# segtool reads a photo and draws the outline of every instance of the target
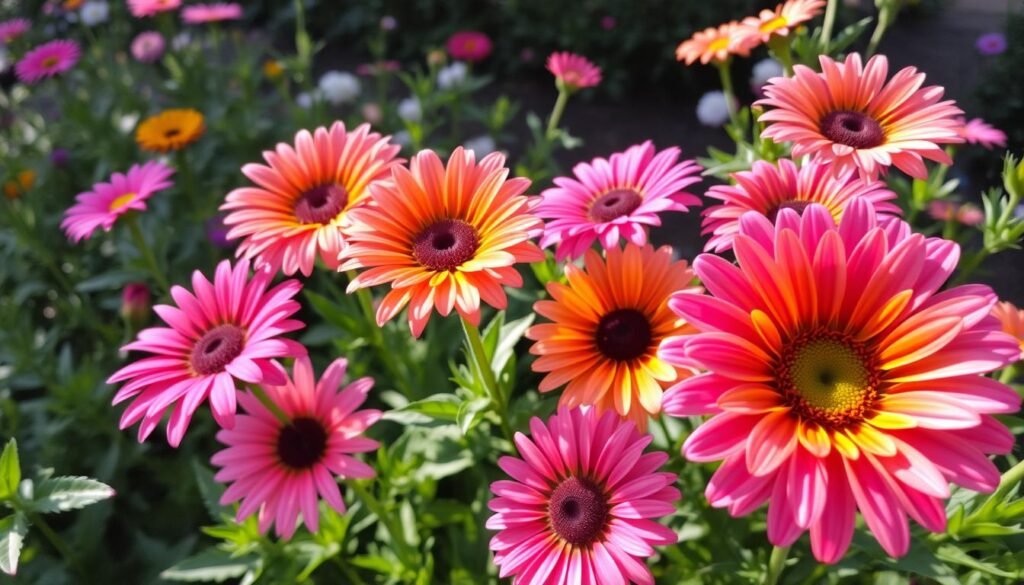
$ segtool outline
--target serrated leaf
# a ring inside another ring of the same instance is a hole
[[[194,472],[201,497],[208,512],[212,520],[218,520],[224,515],[230,515],[232,510],[228,507],[220,504],[220,499],[225,489],[223,485],[214,480],[214,474],[211,470],[194,459],[192,462]]]
[[[241,577],[256,566],[259,557],[248,555],[236,558],[226,551],[218,548],[210,548],[188,558],[161,572],[160,577],[168,580],[190,582],[220,582]]]
[[[9,575],[14,575],[17,571],[20,554],[27,531],[27,525],[22,515],[19,513],[0,520],[0,571]]]
[[[34,511],[45,513],[54,513],[67,511],[84,507],[111,497],[115,494],[114,490],[102,482],[86,477],[64,476],[55,478],[49,478],[39,483],[35,490],[34,497],[30,505]]]
[[[20,465],[16,441],[12,437],[5,447],[0,457],[0,499],[4,499],[16,493],[18,485],[21,479]]]

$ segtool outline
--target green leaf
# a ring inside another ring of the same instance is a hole
[[[993,522],[972,522],[961,528],[957,534],[958,538],[982,538],[992,536],[1009,536],[1024,533],[1024,529],[1022,529],[1018,526],[1005,526],[1001,524]]]
[[[5,447],[0,458],[0,499],[5,499],[15,494],[21,479],[20,465],[16,441],[12,437]]]
[[[467,435],[480,421],[484,413],[490,408],[491,401],[488,397],[476,397],[461,404],[457,413],[456,422],[460,429],[463,435]]]
[[[27,526],[23,516],[19,513],[0,520],[0,571],[9,575],[14,575],[17,571],[19,557],[27,530]]]
[[[241,577],[250,570],[256,567],[259,557],[248,555],[240,557],[233,557],[230,553],[219,548],[209,548],[172,566],[161,573],[160,577],[167,580],[191,582],[220,582]]]
[[[219,501],[225,489],[224,485],[215,481],[213,472],[194,458],[192,464],[198,487],[201,497],[208,512],[213,520],[218,520],[224,515],[231,515],[231,510],[229,507],[221,505]]]
[[[421,424],[437,420],[442,420],[452,422],[456,421],[462,401],[456,396],[452,394],[436,394],[408,404],[401,408],[386,412],[382,417],[386,420],[390,420],[404,424]]]
[[[62,476],[64,477],[50,478],[40,482],[35,491],[34,498],[30,505],[34,511],[45,513],[63,512],[84,507],[111,497],[115,495],[115,491],[104,483],[85,477]]]
[[[492,363],[492,368],[497,372],[503,371],[506,364],[513,353],[515,347],[525,334],[528,328],[532,325],[535,315],[532,313],[525,317],[509,322],[501,327],[499,339],[493,354]]]
[[[1010,578],[1017,578],[1019,575],[1002,570],[998,567],[989,563],[984,562],[971,556],[956,545],[943,545],[936,552],[936,557],[945,562],[964,566],[999,577]]]

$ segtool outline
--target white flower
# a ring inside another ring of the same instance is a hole
[[[318,86],[324,98],[332,104],[337,105],[354,101],[359,95],[361,91],[361,85],[357,77],[347,72],[329,71],[322,76],[319,81]]]
[[[127,135],[133,131],[140,117],[139,113],[131,113],[120,116],[117,122],[117,126],[120,132]]]
[[[400,101],[397,108],[398,115],[403,120],[407,122],[419,122],[422,117],[422,112],[419,100],[415,97],[410,97]]]
[[[302,92],[296,96],[295,103],[301,108],[306,109],[310,109],[316,101],[319,101],[324,98],[320,89],[316,89],[311,92]]]
[[[724,125],[729,119],[729,111],[725,94],[721,91],[712,91],[703,95],[697,104],[696,113],[698,119],[704,126],[717,127]]]
[[[446,90],[461,86],[466,80],[468,73],[468,67],[464,62],[456,61],[438,71],[437,82],[439,88]]]
[[[172,48],[176,51],[180,51],[187,47],[191,42],[191,35],[187,32],[182,32],[172,38],[171,44]]]
[[[409,132],[405,130],[401,130],[392,135],[392,141],[397,144],[403,147],[407,147],[411,146],[412,142],[411,136]]]
[[[750,81],[751,87],[756,93],[773,77],[780,77],[784,75],[784,70],[782,64],[777,60],[770,58],[766,58],[755,64],[753,68]]]
[[[109,17],[110,6],[106,1],[98,0],[91,0],[84,3],[79,10],[81,21],[87,26],[92,27],[107,21]]]
[[[485,134],[468,139],[462,145],[466,150],[470,150],[474,152],[478,159],[491,153],[496,150],[496,144],[493,138],[489,135]]]

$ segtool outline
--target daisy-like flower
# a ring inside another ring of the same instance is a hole
[[[929,203],[928,208],[928,212],[929,216],[938,221],[949,222],[955,222],[963,225],[972,226],[977,226],[984,222],[985,217],[983,212],[978,206],[968,203],[962,203],[946,200],[934,200]]]
[[[957,120],[961,124],[958,128],[959,135],[969,144],[977,144],[989,150],[999,147],[1005,147],[1007,142],[1007,135],[1002,131],[996,128],[979,118],[975,118],[968,121],[961,117]]]
[[[1009,302],[999,302],[992,308],[992,316],[998,320],[1003,331],[1018,340],[1022,352],[1024,352],[1024,310],[1020,310],[1016,306]],[[1020,357],[1024,358],[1024,354]]]
[[[130,51],[133,57],[138,61],[142,63],[153,63],[162,57],[164,53],[166,44],[164,38],[159,32],[153,31],[145,31],[137,35],[133,40],[130,46]]]
[[[198,4],[188,6],[182,9],[181,16],[183,21],[187,24],[202,24],[241,19],[243,15],[242,5],[236,3],[213,3],[209,4]]]
[[[307,276],[311,274],[318,255],[331,270],[338,268],[338,255],[345,244],[339,228],[349,210],[365,202],[369,198],[368,185],[390,175],[392,167],[402,162],[395,158],[401,147],[389,143],[389,139],[371,131],[366,123],[349,132],[342,122],[335,122],[329,130],[322,127],[311,133],[306,129],[296,133],[294,146],[279,143],[275,151],[264,152],[264,157],[269,166],[248,163],[241,170],[256,186],[234,189],[220,209],[230,212],[223,222],[231,228],[227,237],[231,239],[244,238],[235,255],[255,260],[257,266],[267,266],[273,271],[280,270],[288,276],[300,271]]]
[[[688,327],[668,307],[668,299],[678,291],[700,292],[699,288],[690,286],[695,275],[684,260],[673,261],[671,248],[627,244],[624,251],[617,246],[608,249],[606,261],[595,249],[587,251],[583,269],[571,263],[566,265],[567,285],[556,282],[549,283],[547,289],[553,299],[535,302],[534,311],[552,322],[535,325],[528,330],[527,337],[536,341],[529,351],[538,357],[531,368],[535,371],[548,373],[538,387],[542,393],[567,385],[559,401],[562,406],[595,405],[602,411],[611,410],[634,421],[639,429],[646,429],[648,416],[661,412],[662,389],[691,373],[688,369],[672,367],[657,356],[658,345],[666,337],[684,334]]]
[[[99,228],[109,232],[119,217],[131,211],[143,211],[147,209],[146,200],[152,195],[173,185],[170,179],[175,170],[159,161],[152,161],[141,165],[133,165],[126,174],[114,173],[108,182],[101,182],[94,185],[91,191],[84,192],[76,196],[77,203],[67,210],[61,226],[70,240],[77,243],[83,239],[88,239]]]
[[[555,186],[542,192],[536,214],[548,220],[540,244],[543,248],[557,243],[556,256],[559,260],[579,257],[598,239],[606,249],[617,246],[621,237],[642,246],[647,240],[646,226],[661,226],[659,214],[666,211],[687,212],[689,206],[701,206],[700,198],[683,190],[700,180],[700,168],[693,160],[679,161],[681,150],[673,146],[658,153],[650,140],[607,158],[597,158],[589,163],[579,163],[573,169],[574,177],[559,177],[554,179]]]
[[[143,150],[162,152],[174,151],[179,150],[195,142],[204,134],[206,127],[203,115],[198,111],[191,109],[170,109],[161,112],[144,120],[138,127],[136,131],[136,141]]]
[[[743,26],[734,21],[715,27],[710,27],[696,33],[689,39],[683,42],[677,47],[676,54],[677,61],[684,61],[686,65],[690,65],[699,60],[703,65],[712,62],[721,63],[727,61],[733,54],[744,57],[748,56],[756,41],[744,34]]]
[[[1000,481],[1000,472],[985,454],[1010,452],[1015,438],[992,414],[1017,412],[1021,401],[1015,390],[983,375],[1015,361],[1021,352],[1017,341],[1002,331],[990,312],[997,299],[988,286],[968,285],[938,291],[958,265],[959,247],[955,242],[913,233],[905,221],[879,221],[870,202],[859,199],[850,203],[837,226],[827,208],[812,203],[801,215],[790,209],[781,209],[774,225],[759,212],[743,215],[733,247],[739,266],[707,253],[696,258],[693,268],[711,295],[677,294],[669,305],[699,333],[664,341],[659,354],[671,364],[702,367],[708,372],[685,380],[667,392],[662,409],[670,415],[714,415],[688,437],[682,451],[691,461],[723,461],[705,490],[710,504],[742,517],[768,501],[767,536],[775,546],[788,546],[809,529],[812,553],[820,562],[835,563],[845,554],[853,535],[857,510],[884,550],[894,558],[906,554],[910,543],[908,516],[932,532],[946,529],[945,504],[951,482],[975,491],[992,491]]]
[[[164,12],[172,11],[178,9],[181,4],[181,0],[127,0],[128,6],[132,15],[137,18],[148,17]]]
[[[493,44],[489,36],[479,31],[458,31],[450,36],[446,44],[446,48],[450,56],[454,59],[473,63],[482,61],[488,57],[492,51]]]
[[[542,221],[531,212],[531,201],[523,195],[530,182],[526,178],[508,178],[504,155],[492,152],[477,162],[474,153],[457,146],[446,164],[431,150],[423,150],[412,158],[409,168],[394,166],[392,180],[371,184],[372,202],[348,212],[349,222],[343,229],[348,245],[341,250],[339,271],[367,268],[350,283],[348,291],[390,282],[392,288],[379,305],[376,317],[380,326],[409,305],[408,318],[413,335],[419,337],[435,308],[444,317],[454,309],[473,325],[479,324],[481,301],[501,310],[508,304],[503,286],[521,287],[523,282],[515,263],[540,261],[545,257],[529,237],[542,227]]]
[[[225,505],[242,500],[236,516],[238,522],[257,513],[260,533],[266,533],[273,523],[278,536],[287,540],[294,536],[300,517],[309,531],[315,533],[318,529],[318,503],[320,498],[341,515],[346,509],[336,478],[372,478],[376,474],[370,466],[354,458],[352,454],[373,451],[378,447],[378,442],[362,436],[365,430],[381,418],[379,410],[359,410],[373,385],[372,378],[364,377],[339,390],[346,372],[347,360],[336,359],[316,382],[310,359],[304,355],[294,361],[293,378],[280,385],[262,384],[266,396],[291,420],[287,426],[250,392],[238,393],[238,399],[246,414],[240,414],[234,429],[218,431],[217,439],[228,447],[213,456],[211,462],[220,468],[214,479],[230,484],[219,501]]]
[[[79,60],[81,53],[79,46],[76,42],[69,40],[54,40],[39,46],[26,53],[16,65],[15,70],[18,79],[24,83],[34,84],[46,78],[55,76],[71,69]]]
[[[601,69],[583,56],[568,52],[554,52],[548,58],[546,68],[556,77],[556,84],[560,87],[564,87],[571,91],[597,86],[601,82],[602,76]]]
[[[892,164],[914,178],[927,178],[927,170],[923,158],[946,164],[953,162],[939,144],[961,142],[956,117],[963,113],[950,101],[940,101],[944,90],[939,86],[921,87],[926,76],[912,67],[903,68],[887,82],[888,62],[884,56],[874,56],[864,65],[859,54],[850,54],[842,64],[825,55],[819,57],[823,73],[798,64],[793,77],[772,79],[764,88],[765,98],[754,104],[770,107],[758,120],[769,124],[761,136],[779,142],[793,142],[792,157],[797,158],[810,154],[832,163],[837,174],[855,166],[865,178],[874,178]]]
[[[120,428],[124,429],[141,420],[139,442],[144,441],[157,426],[167,409],[174,405],[167,428],[168,443],[178,446],[198,406],[208,398],[215,419],[222,428],[234,427],[236,404],[236,379],[245,383],[278,385],[286,383],[286,374],[276,359],[306,355],[306,350],[301,344],[280,336],[305,327],[302,322],[289,318],[301,307],[293,298],[302,288],[297,280],[288,280],[268,290],[274,273],[258,270],[250,280],[248,261],[240,261],[233,267],[226,259],[218,265],[212,285],[198,270],[192,274],[193,293],[180,286],[172,287],[170,293],[177,306],[159,305],[152,308],[170,327],[156,327],[142,330],[135,341],[124,346],[121,351],[141,351],[154,354],[121,368],[107,380],[108,384],[127,382],[115,395],[114,404],[134,398],[121,417]]]
[[[798,169],[793,160],[783,159],[776,164],[760,161],[755,162],[751,170],[734,173],[730,176],[736,184],[714,185],[704,196],[723,202],[705,209],[702,234],[713,234],[705,246],[705,251],[723,252],[732,248],[732,240],[739,231],[741,215],[749,211],[758,211],[774,221],[780,209],[787,208],[800,212],[810,204],[815,203],[825,206],[838,223],[843,213],[852,200],[861,199],[870,202],[878,214],[900,215],[901,209],[891,201],[898,198],[882,181],[863,180],[854,172],[844,173],[836,177],[828,166],[811,160]]]
[[[657,471],[669,458],[664,452],[643,452],[653,438],[639,433],[631,422],[619,420],[612,412],[600,416],[595,409],[561,409],[545,423],[536,417],[530,421],[531,438],[517,432],[514,439],[521,458],[503,456],[498,464],[512,479],[495,481],[490,487],[495,496],[487,505],[495,514],[488,519],[485,527],[499,532],[489,541],[501,578],[511,577],[513,585],[597,585],[603,583],[654,585],[654,579],[644,560],[654,554],[653,546],[665,546],[677,543],[676,533],[653,519],[673,513],[681,494],[673,485],[678,477],[674,473]]]
[[[15,18],[0,22],[0,45],[6,44],[10,43],[28,31],[31,26],[30,20],[23,18]]]
[[[747,38],[747,42],[755,45],[768,42],[772,36],[786,36],[799,25],[812,19],[821,13],[826,4],[826,0],[788,0],[784,3],[779,5],[773,10],[764,9],[758,15],[745,18],[741,23],[739,34]]]

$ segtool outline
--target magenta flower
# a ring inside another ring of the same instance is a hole
[[[108,182],[101,182],[94,185],[91,191],[84,192],[76,196],[77,203],[67,210],[61,226],[70,240],[75,243],[90,238],[98,227],[109,232],[119,217],[131,211],[143,211],[147,209],[146,200],[152,195],[173,185],[170,179],[175,170],[159,161],[152,161],[142,165],[133,165],[126,174],[114,173]]]
[[[15,18],[0,22],[0,45],[7,44],[11,42],[19,37],[29,30],[31,24],[29,20],[24,18]]]
[[[493,47],[492,41],[486,34],[476,31],[460,31],[451,35],[446,43],[446,47],[449,54],[453,59],[471,62],[478,62],[482,61],[488,57],[492,51]]]
[[[209,4],[198,4],[184,7],[181,13],[182,19],[186,24],[200,24],[241,19],[243,15],[243,10],[241,5],[237,3],[213,3]]]
[[[147,31],[138,34],[133,40],[130,47],[132,56],[138,61],[144,63],[152,63],[158,60],[164,53],[166,46],[165,40],[159,32],[153,31]]]
[[[573,53],[565,52],[554,52],[548,58],[546,68],[556,77],[556,84],[560,87],[564,87],[571,91],[597,86],[601,82],[602,72],[600,68],[584,57]]]
[[[1001,54],[1005,52],[1008,46],[1007,40],[1004,34],[996,32],[980,35],[976,42],[976,48],[982,55],[993,56]]]
[[[128,6],[132,15],[137,18],[148,17],[153,16],[159,13],[171,11],[178,9],[181,4],[181,0],[127,0]]]
[[[963,125],[959,127],[958,132],[967,143],[980,145],[986,149],[991,150],[997,146],[1001,148],[1006,146],[1007,142],[1007,135],[1002,131],[989,124],[980,118],[975,118],[965,122],[963,117],[957,119]]]
[[[26,53],[16,65],[15,69],[18,79],[24,83],[33,84],[45,78],[52,77],[70,70],[79,60],[81,53],[79,46],[76,42],[69,40],[54,40],[39,46]]]

